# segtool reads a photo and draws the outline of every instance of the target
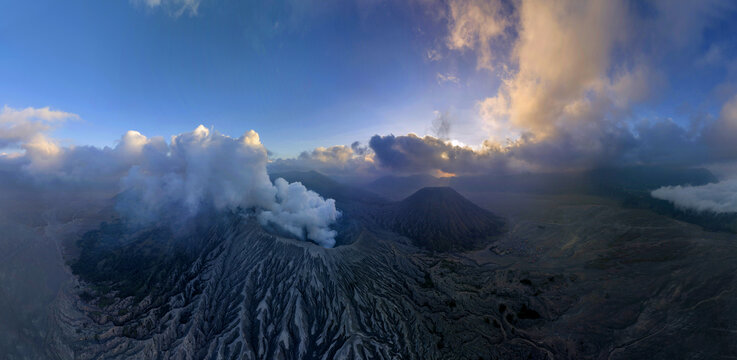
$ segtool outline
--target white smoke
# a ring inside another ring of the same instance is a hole
[[[698,211],[708,211],[718,213],[737,212],[737,179],[732,179],[714,183],[698,186],[666,186],[652,191],[651,195],[656,198],[672,202],[676,207],[684,209],[690,209]]]
[[[298,183],[288,184],[283,180],[278,180],[276,186],[270,181],[267,171],[268,155],[256,132],[250,131],[236,139],[199,125],[194,131],[173,136],[168,144],[162,137],[149,138],[135,131],[128,131],[114,148],[100,148],[88,146],[61,147],[52,139],[43,136],[45,147],[39,151],[34,140],[44,135],[45,127],[18,140],[15,144],[25,152],[0,156],[0,176],[8,176],[8,188],[0,189],[0,194],[18,194],[21,186],[30,187],[23,194],[44,194],[48,192],[70,195],[76,203],[99,203],[99,198],[116,194],[116,210],[126,219],[138,224],[166,224],[174,226],[184,225],[195,216],[207,211],[240,210],[254,211],[261,223],[277,227],[303,240],[310,240],[327,247],[333,247],[336,233],[329,228],[340,215],[332,199],[326,200]],[[66,208],[65,202],[53,203],[53,208]],[[48,210],[45,206],[38,213]]]
[[[308,190],[299,182],[289,184],[285,179],[277,178],[274,184],[277,190],[275,206],[271,210],[263,211],[259,216],[259,220],[263,225],[274,224],[302,239],[310,239],[325,247],[334,247],[336,232],[330,229],[329,225],[337,220],[340,214],[335,207],[335,201],[331,199],[325,200],[316,193]]]
[[[129,192],[125,198],[133,198],[135,207],[125,206],[120,208],[131,216],[138,217],[138,220],[157,219],[171,213],[172,209],[181,210],[175,215],[187,217],[195,215],[205,207],[220,210],[239,206],[271,208],[276,192],[268,177],[265,166],[268,160],[266,150],[261,144],[257,132],[251,131],[236,139],[226,136],[200,125],[193,132],[185,133],[172,137],[169,145],[150,147],[147,139],[143,138],[138,141],[138,145],[145,154],[143,161],[131,168],[129,174],[121,180],[123,189]]]
[[[325,200],[299,183],[290,184],[279,178],[274,186],[270,180],[266,168],[268,160],[267,150],[260,142],[258,134],[252,130],[237,138],[226,136],[200,125],[194,131],[174,136],[168,146],[150,146],[151,142],[143,137],[136,143],[146,155],[142,164],[133,166],[126,177],[122,179],[123,188],[126,192],[118,206],[119,211],[132,219],[142,222],[175,219],[179,221],[193,216],[204,210],[234,210],[238,208],[256,209],[261,224],[273,224],[303,240],[311,240],[325,247],[334,247],[336,232],[329,228],[340,215],[332,199]]]

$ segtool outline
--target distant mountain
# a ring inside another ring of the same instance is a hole
[[[492,213],[476,205],[449,187],[428,187],[419,190],[402,201],[380,208],[376,220],[385,227],[393,231],[410,238],[418,246],[435,251],[468,250],[479,248],[489,237],[501,233],[504,225],[503,220]]]
[[[363,187],[368,190],[386,197],[393,200],[400,200],[410,195],[420,189],[426,187],[431,187],[448,186],[449,182],[447,178],[439,178],[429,175],[422,174],[420,175],[398,176],[389,175],[379,178]]]

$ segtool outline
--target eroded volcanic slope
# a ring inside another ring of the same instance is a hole
[[[419,190],[404,200],[380,208],[377,212],[377,221],[388,229],[412,239],[414,244],[423,248],[436,251],[465,250],[477,249],[485,244],[489,238],[502,232],[504,225],[504,221],[492,213],[476,205],[449,187],[427,187]]]
[[[56,313],[58,328],[50,339],[56,358],[102,359],[439,359],[517,356],[528,358],[544,358],[549,350],[525,342],[523,336],[509,331],[518,326],[528,326],[538,319],[537,305],[517,303],[531,292],[516,271],[489,272],[457,258],[435,258],[411,246],[400,244],[388,234],[364,232],[354,244],[334,249],[325,249],[306,242],[278,238],[264,232],[255,220],[236,217],[215,226],[201,236],[202,245],[188,268],[163,273],[164,279],[151,279],[166,285],[165,289],[142,296],[118,294],[116,282],[81,283],[64,294]],[[546,286],[555,297],[561,297],[557,289],[568,281],[561,278],[557,284]],[[552,308],[546,311],[556,315],[561,310]]]
[[[81,282],[62,291],[54,310],[55,330],[47,335],[48,357],[52,359],[558,359],[711,359],[736,354],[737,310],[737,252],[733,237],[704,232],[696,227],[644,212],[600,206],[557,207],[546,220],[517,222],[489,249],[464,253],[431,253],[399,242],[392,233],[364,231],[353,244],[331,249],[267,234],[252,218],[225,217],[194,237],[201,246],[189,247],[187,265],[158,270],[147,284],[156,290],[125,294],[119,290],[134,287],[119,280]],[[102,255],[91,268],[106,268],[112,259]],[[112,266],[126,273],[125,261]]]
[[[406,242],[406,238],[376,224],[370,214],[399,218],[399,223],[424,224],[407,229],[407,234],[475,234],[490,223],[501,226],[500,220],[449,189],[429,188],[399,203],[374,202],[363,210],[356,199],[346,212],[345,227],[354,239],[333,250],[267,233],[253,217],[226,213],[200,222],[196,231],[180,236],[165,229],[128,230],[123,224],[110,223],[80,239],[81,254],[70,261],[78,279],[61,291],[53,308],[53,330],[45,334],[47,359],[601,359],[707,359],[737,355],[737,247],[732,236],[714,233],[649,212],[602,205],[554,205],[546,215],[537,213],[511,221],[487,248],[465,252],[428,251]]]

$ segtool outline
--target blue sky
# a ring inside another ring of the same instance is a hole
[[[461,23],[449,9],[461,0],[444,2],[344,1],[309,2],[297,1],[256,2],[199,0],[196,14],[186,11],[178,16],[172,12],[178,5],[151,7],[142,1],[40,1],[10,1],[0,5],[0,104],[18,108],[47,106],[81,116],[58,128],[52,135],[67,144],[112,145],[126,130],[135,129],[149,136],[167,136],[191,130],[200,123],[236,137],[252,128],[259,133],[264,144],[278,156],[290,156],[312,148],[367,140],[372,134],[429,134],[435,111],[448,112],[454,121],[450,137],[468,144],[479,144],[491,135],[479,112],[479,102],[495,96],[503,79],[515,78],[518,64],[511,60],[511,44],[522,25],[508,25],[505,31],[461,49],[448,46],[453,23]],[[706,113],[716,117],[720,107],[732,95],[735,46],[731,36],[737,29],[731,12],[693,16],[662,8],[627,1],[625,5],[642,23],[651,17],[679,20],[673,25],[643,25],[632,32],[626,46],[611,45],[609,73],[625,66],[632,74],[643,57],[652,81],[647,98],[631,103],[626,116],[633,118],[674,118],[677,122]],[[486,40],[496,61],[492,70],[481,68],[478,55]],[[661,41],[677,43],[683,37],[686,46],[661,46]],[[443,58],[431,61],[427,52],[436,50]],[[439,81],[438,74],[455,77],[454,81]],[[716,48],[713,60],[707,60],[711,48]],[[657,35],[670,27],[674,33]],[[474,36],[482,36],[483,23]],[[510,14],[508,22],[521,21]],[[559,54],[568,58],[577,54]]]
[[[366,9],[346,1],[320,9],[293,9],[289,5],[257,6],[234,1],[202,2],[195,17],[185,13],[177,17],[164,10],[125,1],[72,1],[64,2],[53,1],[7,2],[0,6],[0,80],[0,103],[17,108],[48,106],[80,115],[81,119],[70,122],[56,131],[54,136],[76,144],[109,145],[129,128],[149,135],[169,135],[191,130],[201,123],[235,136],[253,128],[257,131],[268,148],[280,155],[293,155],[302,150],[369,139],[375,133],[427,133],[435,110],[455,109],[459,114],[472,108],[479,98],[465,95],[494,85],[486,81],[475,84],[438,83],[437,74],[470,67],[474,72],[473,56],[460,57],[452,64],[429,61],[426,52],[435,45],[445,25],[442,21],[425,18],[416,7],[392,3]],[[467,138],[478,142],[483,139],[473,134]]]

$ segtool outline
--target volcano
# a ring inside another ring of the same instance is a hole
[[[483,245],[492,237],[501,233],[504,227],[504,221],[499,217],[475,204],[450,187],[427,187],[419,190],[403,200],[381,208],[377,216],[378,222],[392,231],[412,239],[415,245],[432,251],[473,250]]]
[[[82,235],[67,259],[76,279],[63,286],[50,308],[49,329],[38,349],[45,355],[29,358],[48,359],[500,359],[628,359],[717,358],[726,352],[734,353],[734,334],[726,331],[699,332],[714,325],[714,319],[737,319],[734,238],[730,235],[713,233],[645,211],[590,204],[556,206],[542,218],[535,214],[510,219],[508,225],[450,188],[423,188],[400,202],[382,202],[311,172],[299,179],[337,195],[347,207],[339,231],[348,239],[333,249],[267,232],[248,212],[218,213],[195,220],[191,231],[182,234],[167,228],[141,228],[114,221]],[[493,240],[491,251],[459,252],[464,249],[476,249]],[[683,283],[694,290],[681,293]],[[485,206],[493,204],[478,195]]]

